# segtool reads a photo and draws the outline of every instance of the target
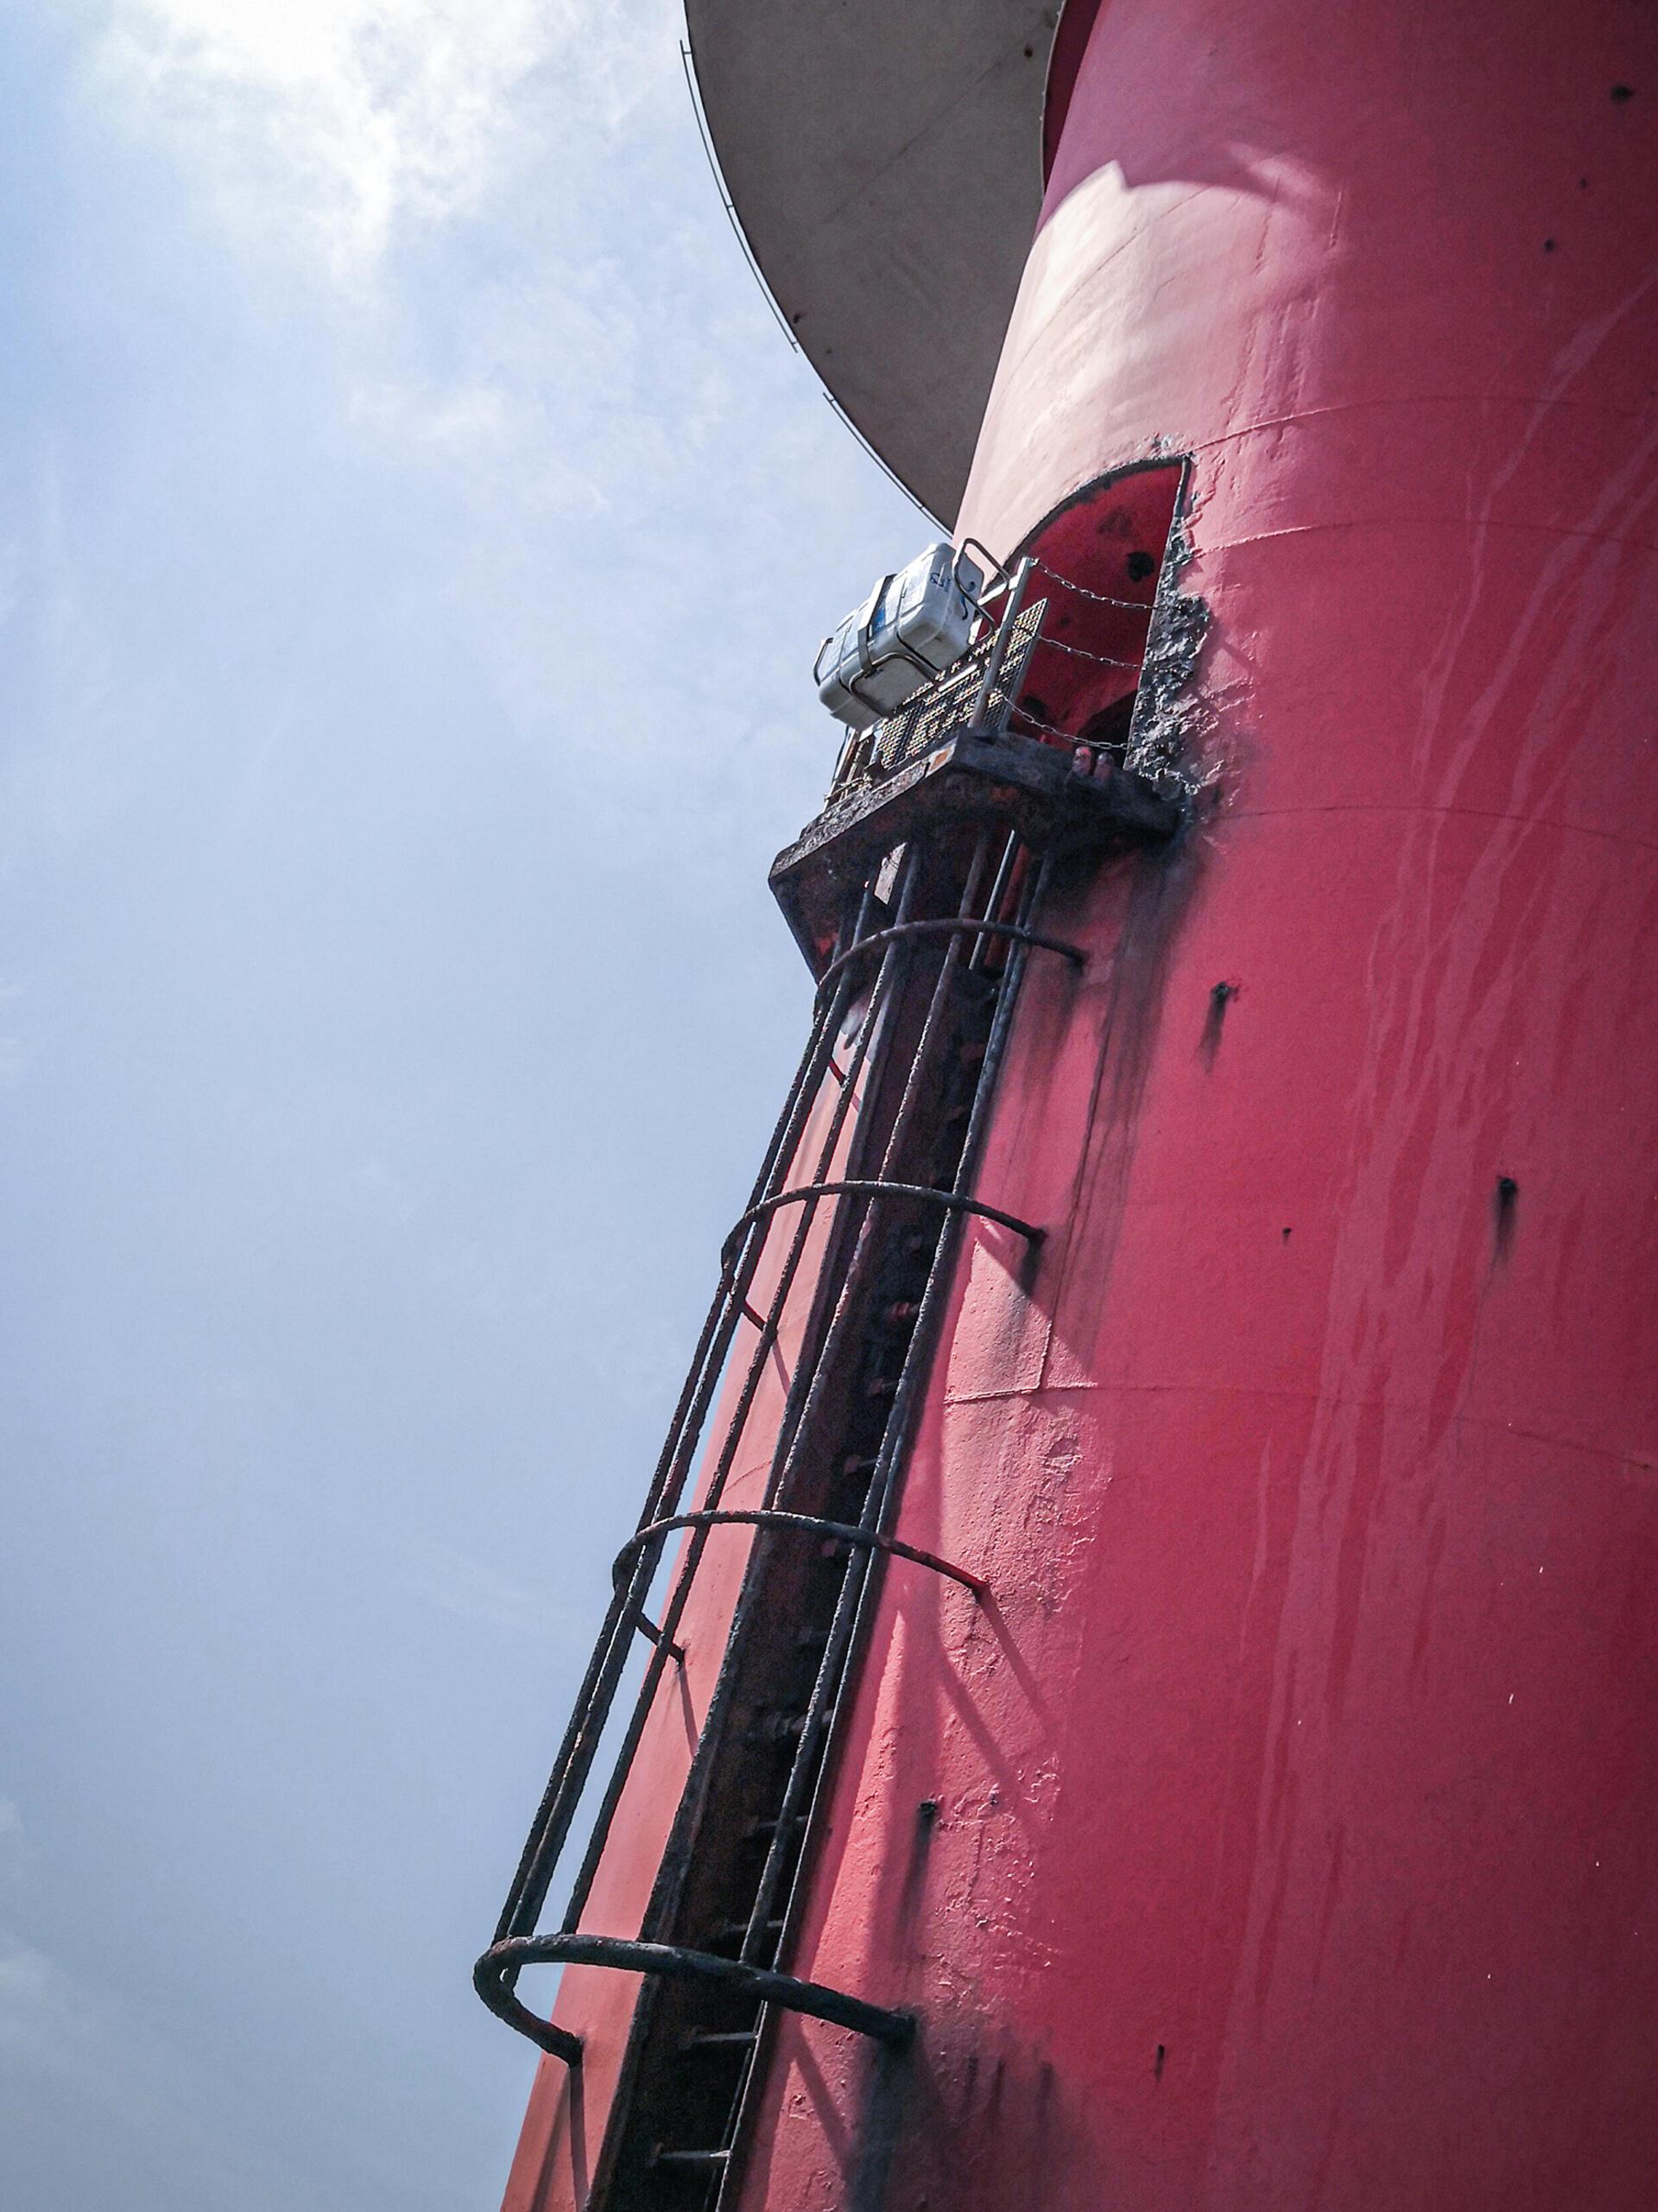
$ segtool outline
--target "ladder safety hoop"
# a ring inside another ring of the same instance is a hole
[[[649,1543],[675,1530],[735,1524],[814,1533],[838,1542],[883,1552],[920,1564],[960,1584],[981,1601],[988,1595],[988,1586],[982,1579],[940,1556],[859,1524],[835,1521],[822,1517],[773,1509],[733,1509],[691,1512],[665,1518],[638,1530],[617,1554],[612,1567],[613,1583],[619,1588],[630,1575],[636,1556]]]
[[[910,2012],[882,2007],[842,1992],[775,1971],[680,1946],[573,1931],[508,1938],[493,1944],[478,1962],[473,1977],[478,1993],[494,2013],[573,2069],[581,2063],[582,2038],[531,2012],[514,1993],[519,1970],[533,1964],[580,1964],[680,1980],[721,1984],[756,2000],[826,2020],[890,2045],[902,2046],[913,2039],[917,2021]]]
[[[478,1961],[472,1974],[475,1991],[493,2014],[533,2042],[546,2053],[562,2061],[573,2072],[581,2067],[584,2052],[583,2037],[535,2013],[516,1997],[515,1987],[519,1967],[535,1961],[500,1959],[497,1955],[510,1947],[510,1938],[507,1943],[497,1943]]]
[[[910,921],[876,930],[855,942],[826,967],[816,987],[820,997],[839,973],[869,949],[891,941],[929,935],[992,935],[1035,948],[1055,952],[1079,967],[1085,966],[1087,956],[1082,948],[1069,942],[1008,922],[960,917]]]
[[[734,1226],[721,1248],[722,1267],[730,1268],[734,1253],[749,1227],[787,1203],[808,1203],[829,1195],[887,1196],[926,1201],[952,1211],[972,1213],[1011,1230],[1035,1246],[1041,1243],[1047,1233],[1041,1228],[960,1192],[879,1179],[830,1180],[781,1191],[750,1207]]]

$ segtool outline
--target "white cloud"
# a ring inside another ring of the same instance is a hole
[[[85,49],[85,78],[108,125],[160,154],[183,182],[198,214],[236,250],[245,282],[328,334],[340,440],[406,482],[440,484],[465,519],[450,548],[449,590],[516,724],[535,730],[564,681],[578,579],[588,596],[595,548],[576,549],[592,524],[637,550],[633,517],[684,498],[697,453],[744,412],[726,367],[728,294],[763,327],[763,311],[742,279],[712,190],[687,210],[682,178],[702,169],[679,64],[672,0],[93,0],[104,12]],[[766,446],[794,426],[744,424],[757,478],[768,473]],[[768,332],[760,339],[769,366],[787,360]]]
[[[116,0],[89,55],[92,77],[107,106],[136,134],[166,146],[207,189],[214,212],[229,225],[319,245],[334,275],[356,278],[383,252],[400,221],[432,225],[475,208],[509,149],[516,96],[530,75],[567,48],[582,28],[580,0]]]
[[[684,865],[720,870],[756,815],[793,827],[807,807],[798,722],[780,723],[763,701],[795,699],[810,722],[809,660],[826,621],[876,563],[860,548],[871,518],[897,507],[822,403],[810,371],[783,345],[728,233],[704,164],[680,67],[677,0],[81,0],[97,14],[85,68],[106,126],[157,153],[181,181],[193,219],[232,247],[233,259],[193,272],[193,284],[225,267],[263,305],[271,375],[301,359],[323,445],[383,471],[388,498],[428,503],[410,553],[515,733],[535,751],[560,750],[572,732],[631,764],[589,792],[602,833],[666,840]],[[688,585],[725,566],[718,645],[683,635]],[[811,581],[822,566],[838,573],[829,598]],[[814,504],[816,542],[798,526]]]

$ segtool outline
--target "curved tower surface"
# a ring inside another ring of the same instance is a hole
[[[744,1224],[589,1684],[480,1986],[506,2012],[523,1965],[566,1963],[506,2205],[517,2212],[1633,2212],[1658,2200],[1658,21],[1630,0],[1069,0],[1056,32],[1014,0],[863,0],[769,44],[772,13],[741,0],[692,0],[693,42],[716,146],[758,259],[805,347],[876,448],[940,507],[1014,573],[965,713],[842,767],[831,807],[775,877],[820,982],[812,1043]],[[540,1909],[562,1820],[589,1863],[562,1934]],[[1010,225],[1024,233],[1016,299],[1000,292]]]

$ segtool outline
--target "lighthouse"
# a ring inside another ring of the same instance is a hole
[[[795,9],[688,0],[696,81],[733,209],[785,323],[856,428],[940,523],[939,590],[962,593],[962,646],[856,706],[889,594],[854,622],[847,727],[821,813],[782,844],[771,883],[810,974],[801,1065],[711,1277],[710,1310],[611,1598],[477,1985],[542,2050],[505,2212],[1631,2212],[1658,2201],[1658,22],[1630,1],[860,0]]]

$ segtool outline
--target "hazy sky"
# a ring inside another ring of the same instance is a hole
[[[807,981],[763,886],[767,861],[816,806],[835,746],[808,680],[819,635],[927,531],[857,448],[774,325],[732,243],[696,140],[666,0],[10,0],[0,12],[0,2206],[22,2212],[489,2212],[503,2178],[534,2053],[484,2012],[470,1990],[704,1303],[807,1016]]]

